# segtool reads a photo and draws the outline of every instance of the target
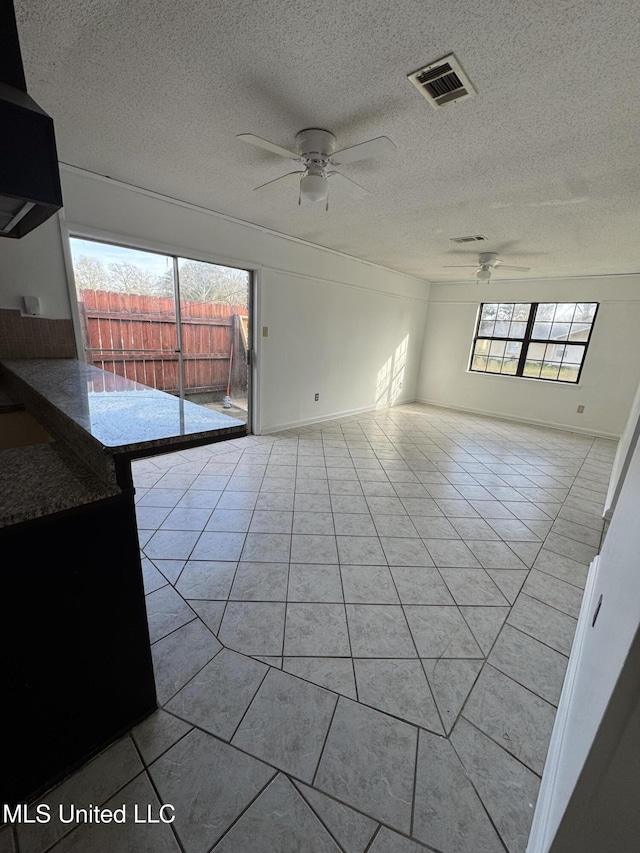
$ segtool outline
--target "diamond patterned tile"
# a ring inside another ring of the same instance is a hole
[[[276,851],[280,853],[297,853],[305,849],[312,850],[316,853],[341,853],[340,849],[299,792],[285,776],[279,774],[266,788],[215,848],[215,853],[243,853],[256,848],[256,840],[260,838],[260,848],[265,851]]]
[[[222,647],[220,643],[199,619],[195,619],[153,644],[151,651],[153,662],[158,702],[162,705],[218,653]]]
[[[286,622],[284,640],[284,652],[285,656],[336,657],[350,656],[351,652],[344,605],[332,603],[288,603],[286,609]]]
[[[220,642],[232,649],[247,655],[282,655],[285,617],[285,602],[228,602],[218,634]]]
[[[376,820],[380,820],[403,832],[408,832],[410,827],[417,735],[417,729],[408,724],[344,698],[340,698],[314,782],[314,787],[350,805]]]
[[[351,657],[340,658],[336,657],[288,657],[284,656],[282,669],[287,672],[352,699],[357,699],[353,662]]]
[[[419,660],[375,659],[361,659],[355,658],[354,663],[359,701],[399,718],[440,734],[444,733],[443,729],[430,688]]]
[[[440,572],[455,601],[459,606],[466,605],[477,605],[496,606],[507,605],[508,601],[502,594],[487,572],[481,569],[441,568]]]
[[[82,853],[89,850],[93,853],[106,853],[116,850],[120,853],[137,853],[141,850],[152,850],[156,853],[179,853],[180,849],[170,827],[164,823],[136,825],[130,816],[124,823],[94,824],[80,824],[68,835],[51,849],[53,853]],[[104,804],[104,808],[113,810],[125,807],[127,815],[132,816],[136,805],[145,816],[148,807],[153,815],[159,814],[160,803],[146,773],[142,773]]]
[[[230,594],[230,600],[257,601],[282,601],[286,600],[289,571],[289,563],[239,562],[237,568]]]
[[[167,585],[146,596],[146,603],[150,641],[153,643],[190,621],[197,618],[197,614],[193,611],[185,601],[171,586]]]
[[[259,689],[231,742],[239,748],[310,784],[314,776],[336,705],[337,698],[335,694],[272,667]]]
[[[455,751],[449,742],[421,730],[419,742],[416,779],[414,824],[413,831],[416,838],[440,850],[458,853],[503,853],[503,848],[499,838],[484,810],[481,801],[471,784]]]
[[[400,602],[392,574],[387,566],[381,565],[358,565],[354,566],[342,565],[341,571],[345,602],[355,604],[399,604]]]
[[[364,853],[377,828],[377,824],[373,821],[360,813],[297,781],[296,786],[313,809],[347,853]]]
[[[361,605],[347,604],[346,610],[353,657],[383,658],[414,658],[418,656],[402,607],[391,605]]]
[[[174,826],[181,841],[188,853],[206,853],[275,775],[273,768],[201,731],[194,730],[149,767],[149,773],[164,802],[174,804],[176,817]]]
[[[564,679],[568,658],[544,644],[508,625],[504,625],[487,661],[494,667],[552,704],[557,706]]]
[[[449,658],[481,658],[483,655],[474,637],[457,607],[445,606],[419,606],[412,605],[403,607],[420,656],[426,658],[442,657]]]
[[[269,669],[264,664],[224,647],[215,658],[198,673],[165,705],[166,710],[180,718],[225,740],[230,740],[266,675]]]
[[[555,713],[555,707],[491,666],[485,665],[468,699],[463,712],[464,718],[498,743],[538,775],[542,773]]]
[[[450,732],[474,684],[483,664],[482,660],[476,659],[426,659],[422,661],[436,704],[441,716],[446,734]]]
[[[276,436],[254,436],[138,465],[140,542],[147,556],[143,561],[152,628],[180,610],[195,617],[154,645],[163,697],[171,702],[155,732],[149,722],[148,758],[168,756],[190,738],[188,720],[224,739],[236,724],[256,756],[315,785],[295,787],[274,769],[234,817],[212,818],[221,832],[213,842],[205,826],[190,839],[177,827],[185,853],[197,853],[203,838],[207,851],[255,848],[257,836],[280,852],[309,844],[352,853],[414,853],[426,844],[449,853],[501,850],[522,853],[550,723],[573,633],[588,562],[599,542],[602,523],[599,513],[613,454],[600,461],[590,439],[413,404],[289,430]],[[415,725],[422,727],[412,840],[411,808],[416,750]],[[193,624],[211,628],[228,647],[222,651],[210,633],[188,638],[183,632]],[[328,716],[311,700],[312,695],[327,697]],[[275,688],[277,678],[286,680],[288,699]],[[287,723],[278,722],[283,701]],[[256,677],[272,667],[264,684]],[[308,726],[317,713],[324,722]]]
[[[450,567],[461,568],[465,567],[476,568],[480,568],[480,564],[466,543],[459,539],[455,540],[437,539],[425,539],[425,544],[434,563],[437,567]]]
[[[451,737],[451,741],[480,797],[510,853],[525,853],[530,827],[539,787],[539,778],[484,735],[464,720],[460,720]]]

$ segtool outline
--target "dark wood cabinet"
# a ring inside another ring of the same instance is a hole
[[[135,515],[132,460],[246,435],[246,423],[71,359],[0,361],[0,381],[14,403],[19,400],[56,441],[18,448],[11,442],[0,465],[0,570],[2,574],[0,628],[0,647],[3,653],[0,725],[4,740],[0,763],[0,793],[3,803],[30,802],[151,713],[157,707]]]
[[[132,490],[118,496],[0,530],[3,604],[0,633],[4,659],[0,716],[4,742],[0,780],[0,800],[10,803],[27,802],[75,769],[154,710],[156,701]]]

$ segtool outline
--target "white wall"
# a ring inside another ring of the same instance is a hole
[[[638,759],[640,748],[640,681],[638,673],[640,643],[636,637],[635,646],[630,652],[627,664],[605,714],[595,740],[552,845],[549,849],[550,853],[584,853],[588,851],[614,851],[618,853],[637,853],[640,848],[640,810],[638,806],[638,793],[640,782]]]
[[[640,384],[632,403],[628,420],[622,433],[617,449],[608,491],[605,502],[604,513],[605,517],[609,518],[614,509],[632,457],[640,436]]]
[[[0,239],[0,308],[17,310],[21,309],[21,297],[25,295],[33,295],[40,297],[42,316],[54,319],[69,319],[71,315],[70,299],[65,270],[60,229],[57,217],[53,216],[39,227],[21,239]]]
[[[261,324],[269,327],[269,337],[261,340],[261,409],[264,424],[284,426],[313,421],[333,411],[358,411],[414,399],[424,330],[426,305],[416,301],[317,279],[303,280],[297,275],[267,269],[262,273],[263,293]],[[316,391],[320,396],[320,402],[313,402]]]
[[[638,504],[640,500],[640,448],[635,449],[599,558],[591,568],[551,743],[550,756],[545,767],[528,848],[529,853],[571,853],[581,851],[614,851],[618,853],[636,853],[640,848],[640,810],[637,803],[640,786],[640,636],[640,597]],[[594,626],[592,620],[601,595],[603,600]],[[564,726],[561,738],[555,728]]]
[[[75,169],[61,167],[65,222],[71,231],[150,247],[190,257],[254,269],[258,272],[257,329],[268,326],[269,337],[256,336],[260,430],[266,431],[414,399],[430,288],[426,282],[259,228]],[[72,317],[66,282],[60,230],[55,218],[20,241],[0,241],[0,308],[19,308],[19,296],[27,292],[41,297],[44,317]],[[315,392],[320,394],[319,403],[312,400]]]
[[[425,342],[417,391],[417,400],[451,407],[615,437],[622,433],[640,377],[640,275],[592,277],[580,279],[495,282],[488,284],[448,284],[432,285],[425,334]],[[579,387],[534,380],[470,373],[467,369],[480,301],[534,302],[597,301],[600,305]],[[577,414],[578,405],[585,406],[584,414]]]

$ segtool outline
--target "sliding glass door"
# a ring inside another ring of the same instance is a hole
[[[249,301],[250,295],[250,273],[244,270],[71,236],[70,242],[85,360],[103,369],[211,408],[218,409],[248,422],[250,397],[248,359],[250,347]]]

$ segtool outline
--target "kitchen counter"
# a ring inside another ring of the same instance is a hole
[[[13,804],[31,801],[152,713],[157,705],[147,620],[130,460],[245,435],[245,423],[71,359],[0,362],[0,389],[8,406],[22,405],[26,411],[11,414],[0,405],[0,436],[6,449],[0,451],[0,550],[3,566],[3,597],[8,615],[0,621],[0,646],[12,650],[2,674],[6,701],[0,704],[0,730],[12,733],[3,755],[3,772],[0,776],[0,800]]]
[[[31,360],[6,360],[2,362],[9,379],[13,378],[14,395],[19,395],[20,382],[32,389],[43,401],[53,406],[111,454],[153,450],[166,451],[196,440],[204,442],[222,437],[234,437],[246,434],[246,425],[241,421],[100,369],[86,363],[70,359],[35,359]]]
[[[56,513],[115,496],[122,491],[116,483],[100,480],[62,441],[49,444],[42,444],[5,450],[0,453],[0,528]]]
[[[17,399],[57,440],[50,446],[39,445],[2,452],[0,456],[0,527],[35,518],[92,501],[101,492],[104,497],[114,494],[114,489],[132,489],[130,460],[246,435],[246,423],[72,359],[34,360],[6,360],[0,363],[1,393],[14,404]],[[82,462],[90,471],[82,472]]]

